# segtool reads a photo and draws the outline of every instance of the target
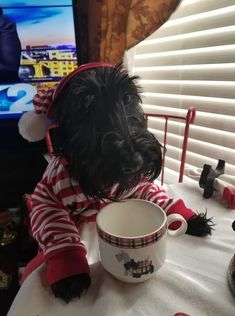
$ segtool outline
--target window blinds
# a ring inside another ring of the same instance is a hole
[[[180,6],[166,23],[152,35],[128,52],[127,58],[134,74],[140,76],[140,84],[143,88],[143,107],[146,112],[156,113],[185,114],[190,106],[194,106],[197,111],[195,124],[190,126],[190,135],[186,163],[186,168],[198,167],[202,168],[205,163],[216,166],[218,159],[224,159],[226,163],[226,173],[235,175],[235,0],[182,0]],[[175,121],[169,127],[168,145],[166,163],[167,171],[172,181],[172,175],[176,175],[179,169],[180,149],[183,132],[182,123]],[[163,123],[161,119],[153,118],[149,120],[149,128],[161,142],[162,136]]]

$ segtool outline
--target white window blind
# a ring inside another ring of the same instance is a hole
[[[186,168],[198,167],[202,168],[205,163],[216,166],[218,159],[224,159],[226,163],[226,173],[235,175],[235,0],[182,0],[180,5],[168,21],[152,35],[129,51],[127,57],[133,73],[141,77],[140,83],[143,88],[143,107],[146,112],[176,114],[185,114],[190,106],[194,106],[197,110],[195,124],[190,126],[190,135],[186,163]],[[169,127],[168,145],[166,163],[166,170],[171,177],[178,172],[180,155],[179,145],[182,140],[182,123],[175,121]],[[148,120],[150,129],[161,142],[163,125],[160,119],[153,118]]]

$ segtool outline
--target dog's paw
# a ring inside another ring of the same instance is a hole
[[[55,283],[51,286],[53,292],[56,298],[57,297],[61,298],[67,303],[69,303],[72,299],[76,297],[80,297],[83,291],[87,289],[90,285],[91,281],[89,274],[78,274],[80,275],[75,275],[59,281]]]
[[[190,218],[187,223],[188,224],[188,228],[186,232],[186,234],[203,237],[211,234],[214,229],[213,226],[215,225],[211,218],[207,218],[207,214],[206,212],[204,213],[200,213]]]

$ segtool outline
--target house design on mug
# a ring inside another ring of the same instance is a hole
[[[127,254],[126,252],[122,251],[121,252],[115,255],[116,259],[120,262],[124,261],[123,265],[125,269],[125,274],[126,276],[129,275],[133,277],[134,278],[139,278],[143,275],[149,274],[154,272],[154,267],[151,260],[149,260],[149,257],[144,260],[136,261]]]

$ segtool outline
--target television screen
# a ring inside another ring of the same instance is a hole
[[[78,63],[78,53],[76,44],[74,16],[74,6],[72,0],[1,0],[0,5],[0,118],[17,118],[24,112],[33,109],[32,100],[36,92],[41,89],[55,84],[77,67]]]

